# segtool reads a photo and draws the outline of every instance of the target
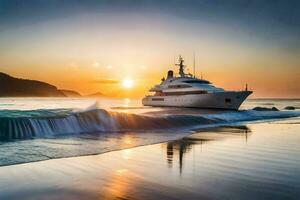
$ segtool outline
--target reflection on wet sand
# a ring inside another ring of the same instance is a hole
[[[247,142],[248,136],[250,132],[251,134],[251,129],[246,126],[220,126],[222,127],[213,128],[209,128],[200,130],[196,133],[178,140],[172,141],[165,143],[162,144],[163,148],[166,148],[166,156],[169,169],[173,167],[173,161],[175,156],[178,157],[179,163],[179,170],[180,174],[182,173],[183,163],[183,159],[184,155],[192,150],[195,145],[200,145],[202,150],[202,147],[203,143],[211,141],[228,139],[234,137],[245,137],[245,142]]]

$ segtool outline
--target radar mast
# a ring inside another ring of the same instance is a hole
[[[184,69],[185,65],[183,65],[184,60],[183,59],[180,54],[179,57],[179,64],[175,64],[178,66],[179,66],[179,74],[181,77],[185,77]]]

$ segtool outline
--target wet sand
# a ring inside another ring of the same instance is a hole
[[[111,152],[98,155],[58,159],[10,166],[0,167],[0,199],[299,199],[300,195],[300,119],[292,119],[268,123],[252,124],[245,126],[224,127],[204,130],[179,140]]]

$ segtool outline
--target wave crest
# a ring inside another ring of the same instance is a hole
[[[270,111],[266,112],[249,110],[245,111],[220,113],[221,114],[191,115],[173,115],[151,116],[114,112],[109,112],[103,109],[95,109],[81,112],[69,113],[65,115],[61,115],[48,117],[0,117],[0,140],[27,139],[37,137],[54,137],[58,135],[69,134],[75,135],[80,133],[103,132],[137,131],[164,129],[171,129],[171,130],[185,127],[185,128],[204,125],[223,123],[266,119],[292,117],[300,116],[299,112],[285,111],[276,112]]]

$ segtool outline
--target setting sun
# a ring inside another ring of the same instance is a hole
[[[133,80],[129,79],[124,79],[122,82],[122,86],[125,88],[132,88],[134,83],[133,84]]]

